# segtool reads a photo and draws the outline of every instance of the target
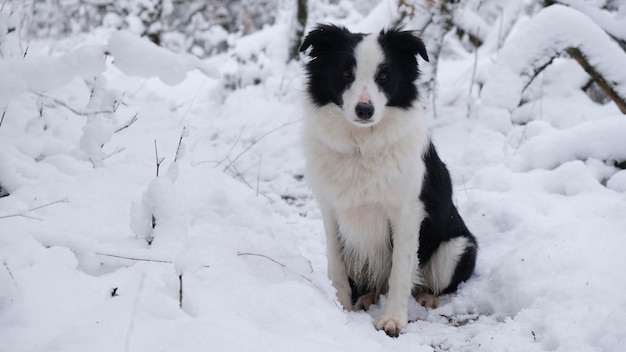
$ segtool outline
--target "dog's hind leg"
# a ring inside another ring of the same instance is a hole
[[[362,295],[358,298],[354,306],[354,310],[356,311],[361,310],[368,310],[371,305],[374,305],[378,303],[380,295],[374,292],[373,292]]]
[[[477,250],[475,240],[472,235],[468,233],[466,235],[455,237],[447,241],[442,242],[422,269],[423,277],[426,287],[436,296],[442,293],[449,293],[455,291],[459,284],[469,278],[474,268]]]
[[[418,303],[424,307],[433,309],[438,307],[438,296],[434,295],[434,294],[427,291],[418,291],[414,296]]]

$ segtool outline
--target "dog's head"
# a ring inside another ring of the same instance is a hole
[[[332,25],[319,25],[310,32],[303,41],[300,51],[307,51],[310,58],[305,67],[308,74],[308,93],[313,103],[320,107],[333,103],[341,109],[346,119],[352,124],[363,127],[372,126],[379,122],[384,116],[384,110],[388,107],[407,109],[412,108],[418,97],[416,82],[419,73],[416,56],[419,54],[424,60],[429,61],[424,44],[413,32],[396,29],[384,30],[377,34],[369,34],[351,33],[345,28]]]

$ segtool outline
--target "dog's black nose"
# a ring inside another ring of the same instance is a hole
[[[357,117],[362,120],[368,120],[373,116],[374,110],[374,106],[370,103],[365,103],[359,102],[356,106],[355,110],[356,112]]]

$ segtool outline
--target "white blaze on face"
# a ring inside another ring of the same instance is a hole
[[[379,44],[377,35],[368,35],[356,46],[355,51],[356,66],[355,69],[355,79],[350,88],[345,91],[342,96],[343,100],[343,108],[344,115],[349,122],[361,127],[373,126],[382,119],[387,100],[386,96],[379,88],[375,81],[375,77],[379,66],[384,60],[384,53]],[[356,107],[358,103],[368,103],[372,105],[374,109],[373,114],[370,119],[364,120],[359,118],[356,113]]]

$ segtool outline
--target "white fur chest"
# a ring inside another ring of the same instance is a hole
[[[320,206],[331,212],[336,220],[347,270],[353,278],[363,278],[378,290],[384,290],[391,266],[390,216],[408,202],[418,202],[425,168],[422,155],[428,140],[426,131],[415,111],[401,111],[386,117],[374,127],[362,128],[352,126],[330,109],[306,117],[304,129],[304,150],[307,161],[307,176]]]
[[[385,208],[419,196],[425,168],[422,158],[423,152],[428,142],[426,130],[417,111],[391,109],[387,116],[374,127],[359,128],[347,123],[337,108],[323,108],[305,116],[304,125],[304,151],[307,162],[307,176],[318,201],[327,203],[336,209],[345,209],[371,204],[379,204]]]

